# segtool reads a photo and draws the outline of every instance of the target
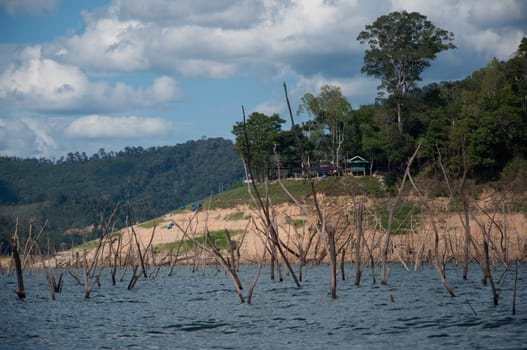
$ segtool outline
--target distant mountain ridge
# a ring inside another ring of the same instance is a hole
[[[5,252],[10,236],[14,232],[17,216],[19,220],[19,231],[21,235],[28,235],[30,218],[34,220],[33,235],[48,220],[45,232],[49,235],[51,244],[55,246],[62,244],[70,245],[81,241],[81,236],[70,232],[86,232],[88,227],[95,227],[91,235],[96,237],[101,213],[108,215],[118,202],[124,203],[115,221],[117,228],[124,226],[128,206],[131,210],[132,221],[143,221],[166,213],[190,202],[229,188],[243,178],[243,166],[239,156],[235,151],[232,141],[221,138],[211,138],[188,142],[174,146],[153,147],[146,149],[139,147],[128,147],[117,153],[107,153],[102,149],[91,157],[77,153],[71,153],[57,162],[44,159],[24,159],[9,157],[0,157],[0,234],[1,250]]]

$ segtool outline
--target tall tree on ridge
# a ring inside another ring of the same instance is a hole
[[[395,12],[379,17],[372,25],[366,25],[365,30],[360,33],[357,38],[361,44],[367,43],[371,49],[365,51],[364,62],[361,72],[383,79],[378,88],[380,90],[384,89],[396,99],[397,115],[397,125],[400,133],[403,133],[403,123],[401,107],[406,94],[415,87],[417,82],[421,80],[420,75],[424,69],[430,65],[430,61],[436,58],[437,53],[446,50],[456,48],[452,43],[454,34],[438,27],[428,21],[427,17],[416,12],[409,13],[404,11]]]

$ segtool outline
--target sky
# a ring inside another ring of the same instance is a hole
[[[103,149],[116,152],[128,146],[143,147],[174,145],[203,138],[221,137],[233,140],[232,126],[243,119],[242,105],[248,115],[253,112],[279,114],[285,119],[289,119],[282,84],[287,83],[290,101],[295,112],[304,93],[318,94],[324,84],[338,85],[354,109],[374,102],[380,80],[360,74],[366,45],[356,41],[357,34],[381,16],[397,10],[416,11],[426,16],[434,25],[454,33],[456,49],[442,52],[423,73],[421,85],[442,81],[460,80],[488,64],[493,57],[503,61],[510,58],[527,32],[527,1],[517,0],[191,0],[0,0],[0,156],[30,157],[58,159],[70,152],[84,152],[89,156]]]

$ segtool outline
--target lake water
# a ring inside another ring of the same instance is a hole
[[[170,278],[167,269],[162,269],[156,278],[140,279],[133,290],[127,290],[128,280],[112,287],[108,270],[103,274],[102,287],[93,289],[90,300],[83,299],[84,287],[66,275],[63,291],[51,302],[46,286],[43,272],[25,272],[26,301],[16,299],[16,276],[0,275],[0,349],[329,349],[527,349],[527,268],[524,263],[519,269],[516,314],[511,315],[514,273],[512,268],[501,288],[500,304],[494,307],[490,287],[483,287],[480,282],[481,270],[475,265],[471,266],[469,281],[461,280],[461,266],[448,266],[447,277],[458,297],[452,299],[441,285],[435,271],[427,266],[417,272],[406,272],[398,265],[392,265],[388,286],[373,283],[368,271],[364,272],[361,288],[354,287],[351,267],[347,267],[348,281],[339,281],[336,300],[331,299],[328,290],[328,266],[305,267],[303,288],[296,288],[291,278],[286,276],[284,282],[270,282],[268,268],[264,269],[254,293],[252,305],[240,304],[229,278],[212,267],[194,274],[186,267],[178,267]],[[242,283],[247,287],[254,276],[255,267],[241,267]]]

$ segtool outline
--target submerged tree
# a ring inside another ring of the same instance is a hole
[[[364,64],[361,71],[365,73],[383,79],[379,89],[384,89],[396,99],[397,113],[397,125],[400,133],[404,132],[401,108],[403,100],[408,92],[412,90],[421,79],[420,75],[424,69],[430,65],[430,61],[436,58],[437,53],[446,50],[456,48],[452,43],[454,34],[438,27],[426,19],[427,17],[416,12],[409,13],[403,10],[402,12],[395,12],[379,17],[372,25],[367,25],[357,38],[362,43],[367,43],[371,48],[365,51]]]

